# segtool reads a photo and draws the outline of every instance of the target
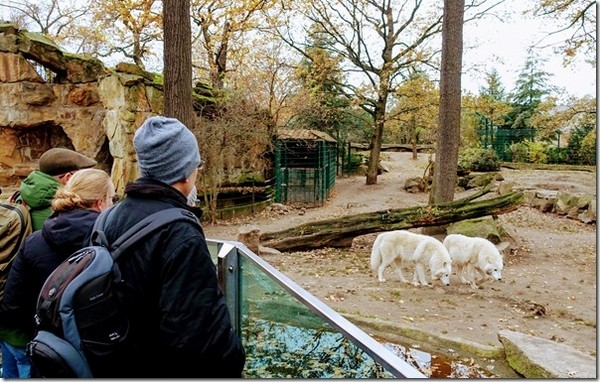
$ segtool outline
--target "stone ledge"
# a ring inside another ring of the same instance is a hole
[[[368,318],[351,314],[343,314],[343,316],[356,325],[360,326],[367,332],[371,331],[375,335],[381,337],[390,342],[403,342],[418,341],[432,348],[424,351],[431,351],[435,348],[450,348],[479,357],[500,360],[507,362],[509,367],[526,378],[597,378],[596,359],[567,345],[525,334],[508,330],[499,330],[498,337],[503,346],[490,346],[459,338],[432,333],[406,325],[386,321],[374,318]]]
[[[370,328],[379,333],[385,333],[386,340],[395,341],[406,342],[406,339],[426,343],[433,347],[450,348],[471,354],[478,357],[494,359],[505,359],[504,349],[500,346],[496,346],[486,345],[460,338],[443,335],[426,331],[407,325],[385,321],[380,319],[371,318],[367,318],[351,314],[343,314],[343,316],[356,325]]]
[[[497,336],[503,345],[508,363],[518,372],[527,378],[597,378],[596,359],[567,345],[541,338],[508,330],[500,330]]]

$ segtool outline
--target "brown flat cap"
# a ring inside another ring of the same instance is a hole
[[[95,166],[98,162],[72,150],[61,148],[52,148],[45,152],[39,159],[39,167],[40,171],[52,176],[64,174],[68,172],[74,171]]]

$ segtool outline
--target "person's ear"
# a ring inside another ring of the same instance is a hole
[[[108,197],[108,196],[103,198],[95,200],[91,208],[100,211],[102,211],[108,208],[113,205],[113,197]]]
[[[58,177],[59,181],[64,185],[66,185],[66,184],[72,176],[73,174],[73,172],[68,172],[59,176]]]
[[[96,200],[95,200],[92,206],[92,209],[99,211],[101,211],[105,208],[106,204],[104,199],[98,199]]]

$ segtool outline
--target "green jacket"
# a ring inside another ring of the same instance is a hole
[[[51,203],[54,198],[56,191],[61,185],[59,181],[51,176],[39,171],[33,171],[27,178],[22,181],[20,188],[20,198],[29,206],[32,223],[33,232],[41,229],[43,224],[46,219],[52,212]]]
[[[54,198],[56,191],[61,185],[59,181],[51,176],[39,171],[33,171],[27,178],[22,181],[20,188],[20,195],[18,199],[22,199],[29,206],[33,231],[41,229],[45,220],[52,212],[51,203]],[[24,348],[30,340],[29,336],[21,330],[9,328],[0,326],[0,339],[15,347],[19,347]]]
[[[31,339],[25,332],[19,329],[8,328],[0,326],[0,339],[5,342],[14,347],[21,348],[25,348]]]

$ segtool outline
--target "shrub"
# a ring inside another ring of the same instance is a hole
[[[530,163],[537,163],[535,164],[547,163],[548,157],[546,154],[547,149],[547,145],[542,142],[527,142],[528,152],[528,158]]]
[[[567,161],[571,164],[584,164],[585,161],[591,160],[590,156],[595,156],[595,146],[596,128],[592,125],[582,125],[575,128],[572,132],[567,147],[568,156]],[[593,132],[593,142],[587,140],[586,153],[583,152],[583,143],[585,138]],[[595,164],[595,158],[593,160]]]
[[[363,154],[359,153],[354,153],[356,154],[351,154],[347,160],[345,167],[347,173],[356,173],[360,165],[364,163],[365,161],[365,157]]]
[[[542,142],[521,141],[521,142],[511,144],[508,149],[510,153],[512,158],[512,162],[533,163],[548,163],[548,154],[549,148],[547,144]]]
[[[546,151],[546,154],[548,158],[547,164],[548,163],[556,164],[565,163],[568,155],[567,154],[567,148],[561,147],[561,148],[549,146]]]
[[[481,172],[492,171],[497,171],[501,168],[496,154],[492,149],[474,148],[469,148],[459,154],[458,167],[459,170],[468,170]]]
[[[529,160],[528,150],[528,146],[526,142],[522,141],[520,142],[511,144],[508,149],[511,155],[512,162],[528,162]]]
[[[582,139],[581,144],[581,148],[579,154],[579,159],[581,164],[588,165],[596,165],[596,128],[594,128]]]
[[[365,157],[363,154],[357,153],[356,154],[352,154],[349,159],[349,164],[352,165],[357,166],[365,162]]]

